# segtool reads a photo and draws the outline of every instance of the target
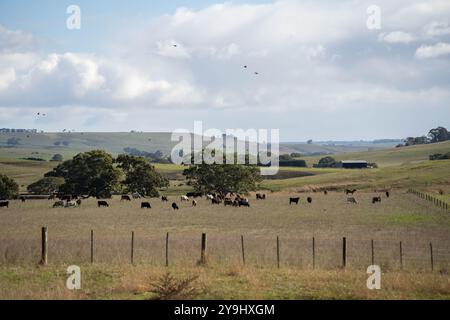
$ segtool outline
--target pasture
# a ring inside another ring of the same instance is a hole
[[[236,272],[235,278],[244,275],[259,283],[264,282],[267,291],[261,295],[255,291],[241,292],[240,284],[229,283],[224,287],[200,297],[233,297],[256,298],[271,294],[280,298],[287,289],[291,298],[306,296],[308,290],[300,292],[287,284],[297,278],[304,279],[307,274],[317,277],[337,277],[342,265],[342,237],[347,238],[347,267],[342,279],[332,285],[341,286],[343,279],[355,277],[364,278],[365,270],[371,263],[371,240],[374,240],[374,262],[382,267],[383,272],[413,278],[419,275],[432,279],[430,285],[436,282],[435,277],[441,277],[440,291],[447,298],[450,294],[448,271],[450,260],[450,215],[428,202],[400,191],[394,191],[389,199],[382,195],[382,203],[371,204],[371,198],[380,194],[371,192],[358,192],[354,195],[359,204],[347,204],[347,197],[343,192],[315,193],[291,193],[287,192],[267,193],[267,200],[256,200],[254,194],[250,195],[251,208],[237,208],[214,205],[204,198],[199,198],[197,207],[192,207],[191,202],[181,202],[179,196],[169,196],[169,203],[162,203],[160,199],[142,199],[121,202],[119,197],[107,200],[110,208],[98,208],[96,199],[85,200],[79,208],[52,208],[53,201],[45,200],[12,201],[9,208],[0,209],[2,223],[0,227],[0,283],[6,283],[30,272],[29,277],[44,277],[35,268],[40,256],[40,227],[48,227],[49,249],[49,266],[44,269],[56,270],[72,264],[84,265],[87,270],[101,274],[100,267],[105,269],[112,282],[121,288],[126,277],[146,277],[136,270],[144,270],[150,274],[161,274],[165,268],[166,233],[169,232],[169,270],[176,270],[177,274],[192,273],[200,274],[209,284],[221,281],[220,273]],[[196,266],[200,256],[200,233],[206,233],[208,237],[208,268]],[[356,289],[360,298],[370,298],[361,288],[350,287],[348,292],[341,288],[340,298],[350,298]],[[23,284],[11,291],[2,289],[0,297],[10,297],[17,290],[34,291]],[[134,248],[134,268],[126,272],[130,266],[131,231],[135,233]],[[281,278],[283,282],[278,285],[287,287],[269,293],[269,282]],[[90,231],[94,230],[94,265],[90,265]],[[280,269],[277,269],[276,244],[277,235],[280,242]],[[300,205],[289,205],[289,196],[300,196]],[[150,201],[152,209],[140,209],[141,201]],[[387,297],[406,294],[394,290],[379,297]],[[433,273],[430,268],[430,241],[433,245]],[[403,269],[400,264],[399,241],[403,244]],[[92,279],[92,288],[103,287],[100,275],[97,283]],[[241,235],[245,244],[245,266],[243,265]],[[64,275],[49,272],[53,282]],[[174,211],[169,204],[176,202],[181,210]],[[312,255],[312,237],[315,241],[314,263]],[[264,279],[264,270],[268,271],[272,279]],[[314,200],[310,205],[306,201],[308,195]],[[337,288],[326,291],[324,286],[324,294],[330,294]],[[92,298],[106,297],[104,292]],[[114,272],[118,272],[118,279],[114,279]],[[233,290],[239,291],[230,296]]]

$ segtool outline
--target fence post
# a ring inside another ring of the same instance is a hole
[[[166,235],[166,242],[165,259],[165,264],[167,268],[169,265],[169,246],[168,248],[169,244],[169,232],[167,232]]]
[[[90,261],[92,265],[94,262],[94,232],[95,231],[91,230],[90,239]]]
[[[279,236],[277,236],[277,267],[280,268],[280,249],[279,240]]]
[[[401,240],[399,244],[400,254],[400,267],[402,271],[403,269],[403,249],[402,242]]]
[[[346,266],[346,237],[343,237],[343,241],[342,254],[342,267],[345,268]]]
[[[433,248],[431,241],[429,245],[430,249],[430,257],[431,267],[431,271],[435,270],[434,269],[434,264],[433,249]]]
[[[313,265],[313,269],[315,269],[315,237],[313,237],[312,240],[312,255]]]
[[[134,231],[132,231],[131,240],[131,264],[134,264]]]
[[[373,266],[374,264],[374,241],[372,238],[371,243],[371,260]]]
[[[43,265],[47,265],[48,261],[48,240],[47,227],[42,227],[41,232],[41,259],[40,264]]]
[[[244,237],[245,236],[241,235],[241,241],[242,257],[243,265],[245,265],[245,256],[244,241]]]
[[[207,262],[207,237],[205,233],[202,234],[201,245],[201,254],[200,263],[202,264],[206,264]]]

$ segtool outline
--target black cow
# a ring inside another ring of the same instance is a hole
[[[257,193],[256,195],[256,199],[259,200],[264,200],[266,199],[266,195],[265,194],[261,194]]]
[[[129,195],[122,195],[121,197],[121,201],[125,200],[126,201],[131,201],[131,199]]]
[[[97,202],[98,206],[99,207],[109,207],[109,204],[105,201],[99,201]]]
[[[372,200],[373,205],[374,203],[379,202],[381,203],[381,197],[373,197]]]
[[[82,203],[82,200],[81,199],[77,199],[76,202],[79,207]]]
[[[349,194],[353,194],[352,195],[358,190],[354,189],[346,189],[345,192],[347,195]]]
[[[293,203],[298,204],[300,199],[299,197],[292,198],[292,196],[289,200],[289,204],[291,205]]]
[[[175,202],[172,203],[172,208],[175,210],[179,210],[179,208]]]
[[[9,208],[9,201],[1,201],[0,203],[0,207],[4,207]]]
[[[23,196],[21,197],[20,198],[21,202],[25,202],[26,200],[27,199]]]
[[[307,201],[310,205],[312,202],[312,197],[308,197],[307,200]]]
[[[324,195],[327,195],[328,194],[327,190],[324,190]]]
[[[142,202],[141,205],[141,209],[147,208],[145,209],[151,209],[151,206],[149,202]]]
[[[390,196],[390,195],[389,191],[386,191],[385,194],[388,199]]]
[[[168,197],[166,196],[162,196],[161,198],[162,202],[168,202]]]
[[[239,200],[238,203],[239,207],[243,206],[250,207],[250,203],[246,200]]]

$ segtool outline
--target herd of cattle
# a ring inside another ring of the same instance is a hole
[[[220,205],[236,207],[250,207],[250,203],[249,199],[241,195],[232,193],[226,196],[214,193],[203,195],[205,194],[197,192],[190,192],[180,197],[180,202],[191,202],[192,206],[196,207],[198,203],[196,198],[202,198],[204,195],[209,202],[210,201],[212,205]],[[58,200],[53,203],[53,208],[57,208],[61,207],[66,208],[71,208],[81,206],[82,202],[82,198],[69,196],[59,196]],[[357,190],[355,189],[346,189],[345,193],[347,196],[347,203],[357,204],[358,202],[353,195]],[[138,199],[143,197],[138,193],[134,193],[130,195],[121,195],[121,201],[132,201],[132,199]],[[298,205],[300,201],[300,197],[289,197],[289,205],[294,204]],[[109,207],[109,203],[104,200],[97,200],[97,207]],[[142,209],[151,209],[151,205],[150,202],[144,201],[140,203]],[[265,194],[256,193],[256,200],[263,200],[267,199]],[[381,203],[381,196],[372,197],[372,204]],[[0,201],[0,208],[9,207],[9,201]],[[172,202],[171,206],[173,210],[179,210],[178,202]],[[169,202],[169,198],[166,196],[161,196],[161,202]],[[313,198],[309,196],[305,199],[309,205],[313,202]],[[389,191],[385,191],[386,198],[390,197]],[[57,198],[57,196],[51,196],[47,198],[50,200]],[[26,201],[26,197],[20,197],[22,202]],[[324,194],[325,195],[329,194],[325,189]]]

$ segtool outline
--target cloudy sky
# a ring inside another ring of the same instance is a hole
[[[64,128],[80,131],[171,131],[178,128],[192,129],[194,120],[203,120],[205,128],[279,128],[282,141],[396,138],[426,133],[428,129],[439,125],[450,126],[450,0],[306,1],[295,0],[218,2],[214,1],[101,1],[1,0],[0,5],[0,127],[36,128],[48,131],[60,131]],[[81,10],[81,30],[69,30],[66,25],[68,5],[77,4]],[[374,3],[381,9],[381,29],[367,28],[371,15],[366,9]]]

